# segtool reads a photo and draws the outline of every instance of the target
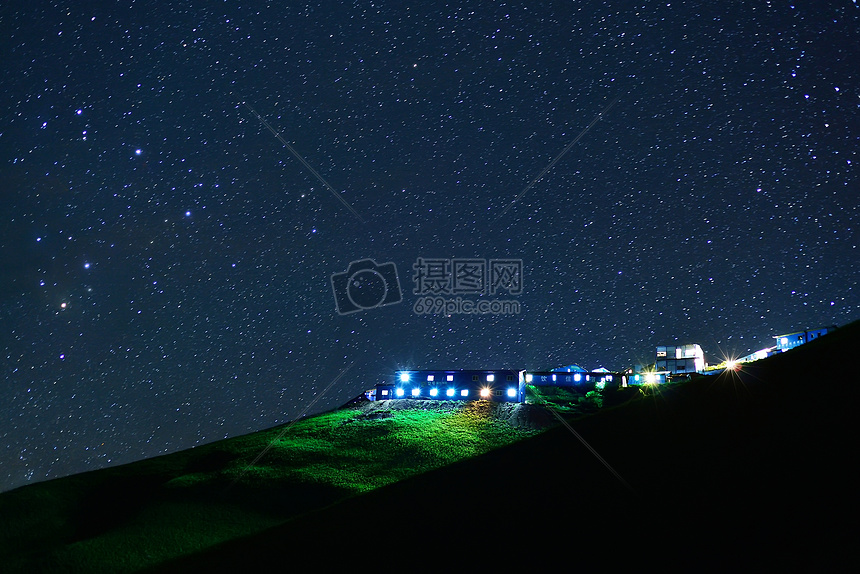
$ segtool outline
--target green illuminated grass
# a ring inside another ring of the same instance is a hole
[[[534,403],[544,405],[566,414],[573,414],[582,415],[597,412],[602,405],[602,397],[599,391],[584,391],[571,387],[535,386],[528,385],[527,390],[527,401]]]
[[[6,557],[3,571],[128,572],[152,567],[169,560],[208,548],[220,542],[253,534],[334,502],[481,454],[532,435],[535,431],[517,430],[494,418],[491,403],[478,401],[455,406],[394,410],[373,418],[357,408],[342,408],[283,426],[128,465],[31,485],[0,495],[0,555]]]

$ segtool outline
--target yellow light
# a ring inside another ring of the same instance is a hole
[[[725,362],[726,368],[725,366],[726,370],[738,370],[740,369],[740,365],[737,361],[733,360],[729,360]]]
[[[482,388],[480,392],[480,396],[483,397],[488,397],[490,394],[490,389],[486,388]]]

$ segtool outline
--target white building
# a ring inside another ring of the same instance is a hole
[[[655,371],[667,371],[673,374],[688,374],[704,371],[704,356],[701,347],[697,344],[688,344],[679,346],[658,346],[656,350]]]

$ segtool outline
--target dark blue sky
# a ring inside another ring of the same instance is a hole
[[[860,109],[860,10],[856,2],[426,2],[327,2],[295,6],[252,2],[126,2],[115,9],[93,1],[64,6],[14,2],[0,9],[4,71],[0,92],[0,178],[4,208],[0,228],[0,349],[3,357],[0,408],[0,481],[3,488],[163,453],[290,421],[317,398],[313,411],[341,404],[399,368],[548,368],[573,363],[617,369],[652,360],[656,344],[699,342],[711,362],[768,346],[778,333],[857,320]],[[522,259],[522,293],[498,298],[519,301],[519,314],[416,314],[412,265],[419,259]],[[402,302],[339,315],[330,278],[365,257],[397,268]],[[252,106],[359,215],[352,214],[242,103]],[[615,104],[525,193],[527,186],[617,97]],[[347,372],[320,398],[321,392],[348,366]]]

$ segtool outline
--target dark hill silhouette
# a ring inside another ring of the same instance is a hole
[[[489,453],[343,501],[252,537],[234,540],[162,567],[160,571],[219,571],[298,567],[307,558],[320,570],[366,563],[409,569],[498,565],[512,570],[523,558],[531,567],[540,562],[575,566],[659,563],[710,570],[723,565],[747,570],[759,568],[841,567],[857,561],[848,555],[853,547],[855,488],[853,484],[858,376],[852,362],[860,345],[860,321],[815,341],[733,372],[699,378],[682,385],[664,388],[572,423],[573,427],[632,488],[628,489],[564,427]]]

